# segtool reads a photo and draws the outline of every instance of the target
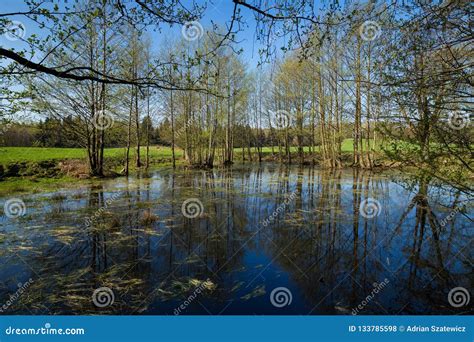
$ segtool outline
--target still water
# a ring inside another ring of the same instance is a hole
[[[396,173],[374,173],[351,170],[330,172],[308,167],[293,167],[265,164],[260,167],[235,166],[231,168],[208,171],[198,170],[162,170],[131,178],[110,179],[63,191],[18,196],[25,202],[25,215],[17,218],[0,217],[0,314],[214,314],[313,314],[472,314],[472,301],[460,307],[453,307],[448,300],[448,294],[454,287],[463,287],[472,293],[473,277],[473,215],[472,197],[433,180]]]

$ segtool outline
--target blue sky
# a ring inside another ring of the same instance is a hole
[[[255,26],[254,13],[246,8],[242,8],[241,13],[244,17],[246,22],[244,27],[241,27],[242,31],[237,34],[236,40],[239,42],[238,49],[243,48],[241,58],[246,65],[249,71],[255,68],[260,60],[258,52],[259,48],[258,42],[254,41],[255,31]],[[200,22],[205,29],[212,29],[212,22],[224,28],[229,24],[233,11],[233,4],[232,0],[212,0],[212,2],[207,1],[207,8]],[[176,25],[172,27],[162,26],[161,32],[155,32],[150,30],[148,34],[152,37],[153,50],[157,53],[160,49],[161,45],[168,41],[173,41],[182,38],[181,26]],[[24,39],[34,34],[40,37],[44,36],[46,32],[49,33],[49,30],[41,30],[35,22],[22,15],[9,17],[10,20],[19,21],[25,26],[26,33]],[[23,0],[0,0],[0,13],[9,13],[25,11],[28,9]],[[20,40],[13,41],[6,39],[4,35],[0,35],[0,46],[7,48],[13,48],[20,50],[28,46]],[[36,55],[34,59],[41,59],[41,55]],[[30,117],[29,113],[25,112],[25,117]],[[8,63],[6,60],[0,63]],[[15,86],[12,89],[20,89]]]
[[[236,40],[240,42],[238,46],[243,49],[242,58],[251,69],[256,66],[259,60],[258,50],[259,48],[258,42],[254,42],[255,28],[254,12],[242,7],[241,12],[245,19],[246,23],[245,27],[242,27],[243,31],[239,32]],[[210,1],[205,1],[207,4],[207,9],[204,17],[200,21],[204,29],[211,29],[211,22],[216,23],[223,27],[227,27],[231,18],[233,11],[233,2],[230,0],[214,0]],[[153,44],[155,52],[159,49],[165,38],[173,38],[173,36],[181,34],[181,27],[175,26],[171,28],[163,25],[161,33],[157,32],[149,32],[152,37]],[[26,6],[22,0],[0,0],[0,13],[9,13],[19,11],[26,10]],[[22,21],[26,28],[26,38],[32,34],[42,35],[42,32],[34,22],[27,19],[23,16],[15,16],[10,19]],[[20,48],[23,44],[17,41],[15,42],[10,41],[1,36],[0,39],[0,45],[9,48]],[[197,2],[204,3],[202,0]]]

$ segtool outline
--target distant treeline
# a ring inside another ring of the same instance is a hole
[[[47,118],[38,122],[20,123],[3,123],[3,128],[0,132],[0,142],[1,146],[12,147],[33,147],[80,148],[85,147],[77,139],[77,133],[73,130],[79,123],[72,117],[61,119]],[[143,132],[140,139],[141,144],[146,144],[146,130],[148,125],[150,140],[150,145],[156,145],[171,146],[172,142],[171,123],[167,118],[155,125],[145,117],[140,125]],[[275,130],[265,129],[258,130],[249,126],[237,125],[235,129],[239,136],[250,137],[250,147],[265,146],[275,146],[279,140]],[[106,145],[109,147],[125,147],[127,142],[127,129],[126,122],[115,125],[108,130],[109,133],[106,137]],[[353,124],[348,123],[343,125],[343,138],[353,138]],[[238,148],[249,146],[249,141],[236,141],[233,147]],[[184,138],[181,144],[178,135],[175,142],[178,147],[184,148]],[[309,146],[311,142],[310,136],[305,136],[303,145]],[[292,133],[289,138],[296,143],[298,136]],[[316,139],[316,144],[321,144],[320,140]]]
[[[65,148],[84,147],[80,140],[78,141],[74,128],[79,124],[76,119],[69,117],[62,119],[47,118],[38,122],[28,123],[17,123],[3,124],[4,128],[0,133],[0,142],[2,146],[27,147],[63,147]],[[125,138],[127,134],[125,125],[115,125],[110,128],[110,133],[106,138],[106,144],[110,147],[123,147],[125,144]],[[151,121],[149,122],[150,136],[150,143],[155,144],[167,144],[160,139],[160,127],[154,127]],[[147,118],[142,121],[141,127],[144,131],[147,126]],[[145,134],[143,134],[143,143],[145,140]]]

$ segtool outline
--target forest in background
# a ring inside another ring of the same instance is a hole
[[[140,147],[161,144],[171,146],[174,166],[176,149],[182,150],[185,162],[194,167],[211,167],[235,163],[237,148],[244,159],[261,162],[264,148],[271,147],[274,158],[285,163],[310,163],[333,169],[349,166],[368,169],[378,166],[378,144],[384,142],[383,156],[400,165],[415,166],[426,173],[466,186],[472,176],[472,80],[473,54],[472,7],[468,1],[332,1],[316,4],[312,1],[271,1],[271,6],[260,1],[233,0],[233,12],[224,26],[203,27],[200,20],[211,5],[204,2],[185,3],[177,0],[161,1],[80,0],[65,4],[60,1],[27,1],[27,11],[20,13],[0,13],[0,32],[22,43],[23,49],[0,46],[2,138],[4,145],[82,147],[86,150],[90,176],[104,176],[104,148],[123,147],[125,152],[123,173],[128,174],[130,169],[148,165],[148,147],[144,153]],[[251,69],[242,58],[237,34],[244,29],[250,16],[255,20],[255,40],[259,43],[261,64]],[[153,49],[152,39],[165,26],[179,27],[178,36],[168,37],[159,49]],[[27,26],[17,18],[35,22],[45,35],[28,35]],[[353,139],[353,150],[349,162],[343,157],[342,144],[348,138]]]

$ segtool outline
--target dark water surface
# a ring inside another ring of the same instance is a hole
[[[330,172],[307,167],[290,167],[267,164],[261,167],[236,166],[230,169],[207,171],[157,171],[137,178],[105,180],[87,187],[48,193],[20,196],[27,206],[25,215],[18,218],[0,217],[0,305],[4,314],[348,314],[359,305],[359,314],[472,314],[472,303],[456,309],[448,303],[448,292],[457,286],[471,290],[473,283],[473,212],[472,199],[446,185],[393,173],[373,173],[349,170]],[[92,300],[94,289],[107,286],[114,294],[114,302],[104,307],[97,307]],[[189,200],[188,217],[196,208],[198,216],[190,219],[182,214],[183,201]],[[361,212],[360,207],[369,197],[374,209]],[[274,288],[284,288],[278,297],[270,296]]]

